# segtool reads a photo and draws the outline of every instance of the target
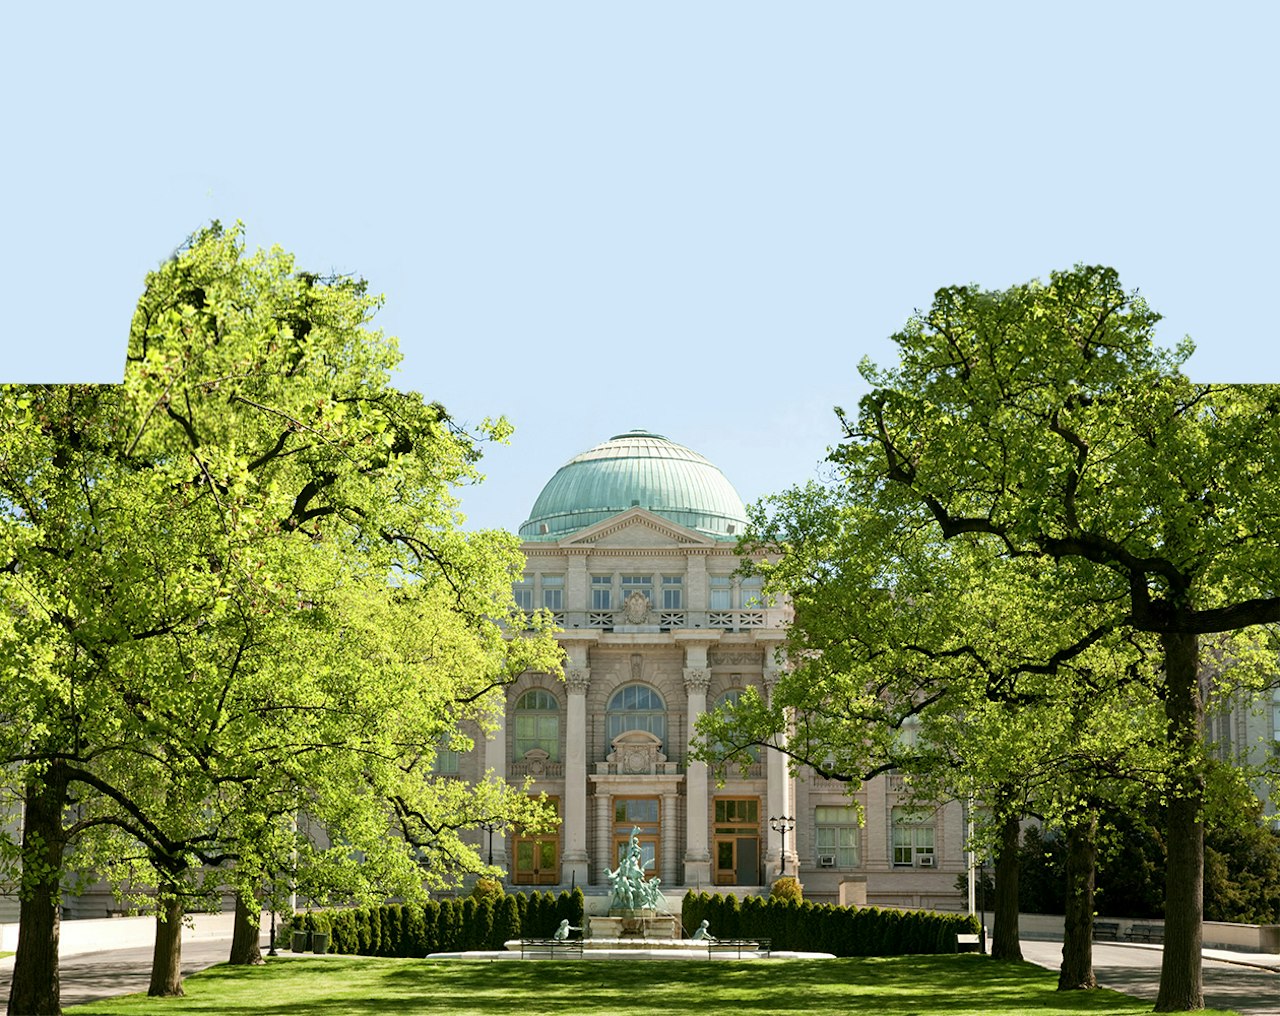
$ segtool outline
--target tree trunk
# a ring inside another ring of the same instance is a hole
[[[265,962],[261,954],[260,943],[261,906],[255,896],[237,892],[233,931],[229,963],[235,965],[257,965]]]
[[[65,843],[62,819],[67,800],[67,780],[61,764],[54,762],[40,779],[31,781],[25,788],[19,933],[7,1010],[13,1016],[56,1016],[61,1013],[59,995],[60,884]]]
[[[1097,847],[1096,843],[1097,813],[1090,810],[1086,815],[1080,816],[1068,826],[1066,868],[1067,888],[1063,956],[1057,990],[1095,989],[1096,981],[1092,966],[1092,936]]]
[[[181,969],[181,941],[184,910],[182,901],[176,892],[178,886],[161,884],[161,899],[158,904],[161,909],[157,914],[153,961],[148,996],[180,996],[184,994]]]
[[[1204,838],[1203,821],[1204,774],[1200,759],[1203,741],[1204,712],[1198,676],[1198,638],[1193,634],[1175,633],[1160,636],[1165,660],[1168,737],[1173,759],[1168,808],[1164,946],[1160,983],[1155,1009],[1158,1013],[1203,1009],[1202,946]]]
[[[995,880],[994,929],[991,953],[992,958],[1004,960],[1021,960],[1018,920],[1019,916],[1019,866],[1018,849],[1020,829],[1020,819],[1016,814],[1012,814],[1003,820],[996,862]]]

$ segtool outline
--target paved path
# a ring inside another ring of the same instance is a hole
[[[1245,1016],[1280,1016],[1280,956],[1265,956],[1206,949],[1204,953],[1203,973],[1206,1006],[1224,1009],[1234,1009]],[[1099,985],[1154,1002],[1158,989],[1162,952],[1159,946],[1095,943],[1093,950],[1094,971]],[[1061,966],[1062,944],[1057,942],[1022,940],[1024,959],[1056,971]]]

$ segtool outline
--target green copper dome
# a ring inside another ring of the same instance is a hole
[[[689,528],[719,540],[735,540],[745,529],[745,512],[742,500],[720,470],[701,455],[662,436],[640,429],[616,436],[575,457],[559,469],[543,489],[518,534],[526,540],[556,540],[637,506]]]

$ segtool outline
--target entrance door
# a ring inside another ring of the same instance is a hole
[[[512,875],[513,882],[519,884],[558,884],[560,880],[559,857],[559,832],[539,833],[529,833],[517,827],[514,838],[514,863]],[[558,798],[552,797],[547,800],[558,816],[560,811]]]
[[[759,870],[759,838],[755,836],[722,836],[716,838],[715,845],[716,865],[714,875],[715,883],[719,885],[756,885],[760,883]]]
[[[714,847],[715,868],[713,876],[717,885],[760,885],[759,859],[760,853],[759,802],[757,798],[717,798],[715,802]]]
[[[558,843],[554,836],[518,837],[515,842],[515,863],[514,882],[520,884],[559,884]]]

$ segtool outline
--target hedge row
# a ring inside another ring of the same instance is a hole
[[[300,912],[293,916],[291,927],[298,930],[330,933],[330,952],[376,956],[420,958],[432,953],[477,950],[501,950],[506,940],[524,937],[549,938],[563,918],[580,927],[584,911],[583,893],[577,889],[557,895],[549,892],[517,893],[481,900],[471,897],[428,901],[425,905],[391,904],[375,907]]]
[[[706,919],[711,933],[718,938],[769,938],[773,949],[828,952],[840,956],[871,956],[955,952],[957,934],[978,932],[976,917],[965,914],[850,907],[754,897],[739,900],[736,896],[688,892],[682,904],[682,923],[690,934]]]

